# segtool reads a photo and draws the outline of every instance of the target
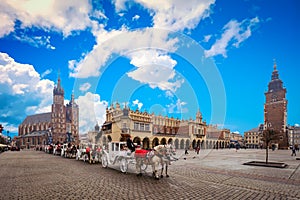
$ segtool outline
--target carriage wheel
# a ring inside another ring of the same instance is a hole
[[[102,159],[102,167],[106,168],[108,165],[108,163],[107,156],[102,156],[101,161]]]
[[[128,164],[126,159],[124,158],[122,158],[120,162],[120,168],[121,172],[126,173],[128,168]]]
[[[142,171],[146,171],[146,170],[148,166],[147,163],[146,165],[144,160],[141,161],[141,166],[140,167]]]

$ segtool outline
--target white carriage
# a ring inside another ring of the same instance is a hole
[[[177,158],[173,157],[175,154],[175,149],[170,145],[159,145],[155,147],[155,151],[151,150],[152,151],[141,149],[136,149],[134,153],[129,150],[122,147],[126,146],[126,142],[110,142],[106,148],[103,147],[101,161],[102,159],[102,166],[106,168],[110,165],[115,165],[119,164],[119,169],[120,167],[121,172],[126,173],[130,164],[134,164],[137,172],[140,177],[142,172],[146,172],[148,166],[151,166],[152,170],[152,174],[154,178],[158,179],[164,176],[162,175],[164,166],[166,167],[165,172],[167,177],[169,176],[167,173],[167,168],[171,161],[177,160]],[[160,165],[161,169],[161,176],[156,172]]]
[[[131,164],[135,164],[135,162],[134,153],[131,153],[131,151],[123,147],[127,146],[126,145],[126,142],[109,142],[108,145],[103,147],[102,151],[102,155],[101,159],[102,163],[102,166],[106,168],[109,165],[114,165],[119,164],[119,165],[121,172],[126,173],[128,169],[128,165]]]

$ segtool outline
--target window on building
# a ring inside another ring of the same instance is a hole
[[[150,125],[149,124],[145,124],[145,131],[149,131],[150,129]]]
[[[143,131],[145,130],[145,125],[146,124],[142,123],[140,125],[140,130]]]
[[[135,122],[134,124],[134,128],[135,130],[139,130],[139,123]]]

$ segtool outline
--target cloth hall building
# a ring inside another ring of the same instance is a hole
[[[106,109],[106,120],[101,128],[103,145],[111,141],[126,141],[129,136],[132,139],[134,143],[138,144],[144,149],[148,149],[161,144],[173,144],[178,149],[191,149],[199,146],[202,148],[224,148],[228,146],[231,138],[226,136],[230,133],[228,129],[221,130],[211,129],[202,118],[202,114],[199,110],[196,114],[195,119],[181,120],[171,117],[152,114],[146,112],[142,112],[138,110],[132,110],[127,107],[121,108],[119,102],[113,105]]]

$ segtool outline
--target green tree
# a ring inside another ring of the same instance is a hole
[[[266,150],[266,164],[268,163],[269,153],[269,144],[270,146],[271,142],[274,142],[279,139],[279,132],[271,128],[269,128],[265,130],[262,133],[262,140],[264,141]]]

